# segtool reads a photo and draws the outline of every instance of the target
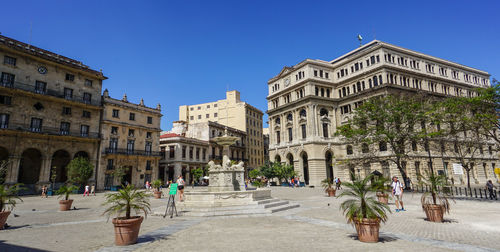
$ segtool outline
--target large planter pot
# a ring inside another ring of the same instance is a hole
[[[379,234],[380,220],[378,219],[367,219],[365,218],[360,221],[359,219],[355,219],[354,222],[358,236],[359,241],[363,242],[372,243],[378,242],[379,238]]]
[[[60,200],[59,203],[60,208],[58,209],[61,211],[67,211],[71,209],[71,204],[72,206],[73,199],[68,199],[70,200]]]
[[[331,188],[332,189],[327,189],[325,190],[327,193],[329,197],[335,197],[336,191],[335,189]]]
[[[160,191],[156,191],[154,192],[154,196],[156,199],[160,199],[162,194],[162,192]]]
[[[11,211],[0,211],[0,230],[4,229],[4,226],[6,222],[9,215],[10,215]]]
[[[113,218],[112,223],[114,224],[115,238],[115,245],[119,246],[123,246],[132,244],[136,243],[143,218],[142,216],[135,216],[130,219],[117,218]]]
[[[379,202],[386,204],[388,204],[388,201],[389,195],[384,193],[377,192],[376,195],[378,199]]]
[[[427,220],[433,222],[443,222],[444,209],[443,206],[435,204],[424,204],[423,207],[423,209],[427,217]]]

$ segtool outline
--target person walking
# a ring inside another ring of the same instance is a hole
[[[392,197],[395,198],[396,210],[396,212],[405,211],[402,199],[403,193],[403,186],[400,182],[396,176],[395,176],[391,179],[393,180],[391,184],[392,188]],[[399,209],[399,205],[401,205],[401,209]]]
[[[176,182],[178,184],[179,198],[182,203],[185,200],[183,199],[184,193],[184,185],[185,183],[182,177],[182,175],[179,175],[179,176]]]
[[[94,194],[92,195],[96,196],[95,191],[95,184],[92,184],[90,192],[90,194]]]
[[[492,182],[492,180],[488,180],[486,184],[486,190],[487,188],[490,196],[490,200],[491,199],[493,200],[495,197],[493,188],[497,188]]]
[[[85,190],[83,195],[85,198],[85,195],[90,196],[90,188],[88,184],[85,186]]]
[[[41,197],[44,198],[44,197],[47,198],[47,186],[45,185],[42,186]]]

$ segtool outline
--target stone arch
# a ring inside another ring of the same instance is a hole
[[[275,154],[274,162],[278,162],[281,163],[281,158],[279,154],[277,154],[276,156]]]
[[[50,179],[52,176],[52,170],[55,170],[56,177],[55,182],[58,183],[62,183],[67,181],[67,171],[66,167],[69,163],[71,161],[71,157],[69,153],[65,150],[62,149],[57,151],[52,155],[51,166],[50,165],[51,169]]]
[[[74,156],[74,158],[81,157],[88,159],[89,159],[90,156],[89,155],[86,151],[78,151]]]
[[[28,148],[22,153],[19,167],[18,182],[22,183],[26,185],[31,185],[36,184],[39,180],[42,163],[42,156],[41,152],[37,149],[32,148]]]
[[[334,176],[333,165],[333,156],[332,152],[328,150],[325,154],[325,160],[326,178],[329,179],[331,181],[333,181]]]
[[[293,166],[294,164],[294,158],[292,153],[288,153],[286,156],[286,161],[287,159],[288,164]]]
[[[305,184],[308,185],[309,183],[309,169],[308,160],[308,156],[306,152],[302,152],[300,156],[301,158],[303,171],[303,176]]]

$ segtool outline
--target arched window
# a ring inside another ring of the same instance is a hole
[[[351,145],[347,145],[346,151],[347,153],[347,155],[352,155],[353,153],[353,149]]]
[[[278,116],[275,120],[275,124],[278,124],[279,126],[280,122],[280,118]]]
[[[320,109],[320,116],[328,116],[328,112],[325,108],[321,108],[323,109]]]
[[[379,75],[379,83],[381,86],[383,82],[382,81],[382,75]]]
[[[330,97],[330,89],[327,89],[326,92],[326,97]]]
[[[299,112],[300,117],[306,117],[307,115],[306,111],[307,110],[303,109]]]
[[[291,113],[290,112],[287,116],[287,121],[293,121],[293,117]]]
[[[324,97],[325,90],[323,89],[325,88],[321,88],[321,96]]]
[[[378,81],[377,76],[374,76],[373,78],[373,82],[374,86],[378,86]]]

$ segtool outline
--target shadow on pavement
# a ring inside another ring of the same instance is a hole
[[[43,250],[27,247],[16,245],[5,243],[5,241],[0,240],[0,251],[8,251],[25,252],[23,251],[32,252],[48,252],[47,250]]]
[[[392,242],[398,240],[397,238],[392,236],[380,234],[379,236],[379,240],[378,242],[384,243],[388,242]],[[347,236],[353,240],[359,240],[357,234],[351,234]]]
[[[21,225],[19,226],[9,226],[4,229],[9,230],[13,230],[22,228],[31,226],[29,225]],[[1,240],[0,242],[2,242]],[[1,245],[0,247],[1,249]]]
[[[443,223],[459,223],[458,220],[454,219],[452,219],[444,218],[443,221]],[[418,217],[418,219],[421,219],[425,221],[430,221],[425,217]]]

